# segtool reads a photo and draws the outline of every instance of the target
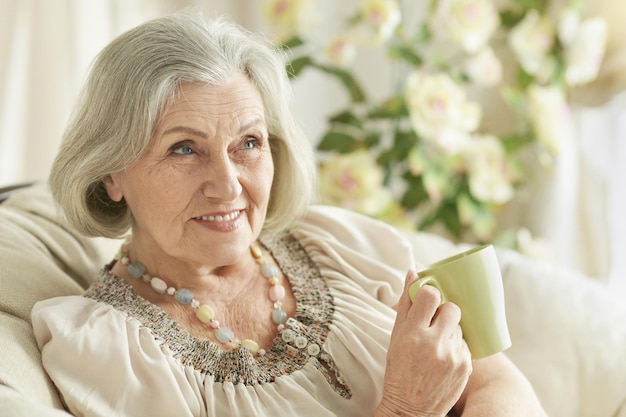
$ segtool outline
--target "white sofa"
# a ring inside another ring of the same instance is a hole
[[[546,409],[551,417],[626,417],[626,304],[609,293],[599,284],[572,271],[528,259],[511,251],[498,251],[504,278],[508,321],[514,346],[506,352],[532,382]],[[0,205],[0,417],[42,417],[69,416],[41,365],[40,357],[31,329],[29,317],[32,305],[39,300],[65,294],[80,294],[104,263],[110,260],[118,245],[117,241],[83,238],[61,221],[45,186],[36,185],[18,191]],[[409,233],[419,261],[427,263],[457,252],[460,248],[437,236],[423,233]]]

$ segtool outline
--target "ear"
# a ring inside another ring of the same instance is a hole
[[[119,174],[111,174],[106,176],[103,180],[104,185],[106,189],[108,195],[110,199],[116,202],[120,202],[123,198],[123,193],[121,187],[120,178]]]

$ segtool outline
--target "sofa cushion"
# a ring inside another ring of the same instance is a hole
[[[540,396],[551,417],[593,417],[604,416],[617,417],[626,415],[626,311],[626,305],[618,294],[611,291],[603,281],[592,279],[571,268],[543,261],[533,260],[511,251],[500,251],[500,257],[505,289],[508,322],[513,345],[506,353],[526,375]]]
[[[0,205],[0,353],[0,415],[15,415],[22,402],[27,401],[61,409],[61,401],[41,365],[40,354],[33,336],[30,321],[30,312],[35,302],[48,298],[63,295],[80,294],[97,275],[98,271],[105,262],[107,244],[95,239],[87,239],[79,236],[61,221],[45,185],[40,184],[14,192],[10,198]]]

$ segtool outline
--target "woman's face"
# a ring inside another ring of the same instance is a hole
[[[160,259],[164,256],[197,264],[226,265],[236,260],[259,235],[265,219],[274,172],[263,103],[259,92],[244,74],[236,74],[223,85],[184,84],[162,117],[147,149],[137,162],[125,171],[113,174],[105,182],[110,197],[117,202],[124,198],[133,215],[133,245],[147,263],[147,256]]]

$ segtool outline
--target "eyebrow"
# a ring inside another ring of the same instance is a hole
[[[198,136],[205,139],[209,137],[207,133],[190,127],[184,126],[175,126],[165,131],[162,135],[167,135],[173,133],[180,133],[178,132],[186,133]],[[253,127],[262,123],[262,120],[259,118],[255,118],[246,124],[240,127],[237,134],[239,134]]]
[[[190,127],[182,126],[176,126],[167,130],[163,133],[163,136],[173,133],[180,133],[178,132],[186,133],[194,135],[199,136],[205,139],[208,139],[208,135],[204,132]]]

